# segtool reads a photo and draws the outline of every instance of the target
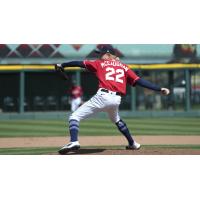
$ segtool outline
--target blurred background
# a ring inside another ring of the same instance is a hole
[[[54,70],[54,64],[73,60],[96,59],[95,49],[99,48],[103,45],[111,45],[109,44],[0,44],[0,119],[24,116],[32,118],[44,115],[48,112],[48,116],[59,116],[63,113],[70,112],[70,97],[69,90],[74,80],[77,84],[82,86],[83,92],[83,101],[86,101],[96,93],[98,86],[97,78],[92,74],[84,70],[76,69],[71,69],[66,71],[69,77],[68,81],[62,79]],[[171,94],[168,96],[162,96],[155,92],[140,87],[132,88],[127,86],[127,94],[123,99],[120,108],[124,116],[200,116],[200,44],[113,44],[117,54],[123,62],[127,64],[140,76],[161,86],[171,89]]]

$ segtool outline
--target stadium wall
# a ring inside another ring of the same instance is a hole
[[[65,93],[69,86],[68,83],[64,83],[54,72],[54,66],[50,65],[1,65],[0,70],[0,77],[1,97],[6,96],[8,92],[18,98],[17,106],[14,111],[19,113],[8,113],[2,112],[0,118],[33,118],[48,117],[58,118],[64,115],[62,109],[58,113],[56,109],[54,112],[48,112],[48,110],[43,110],[43,112],[38,112],[26,111],[24,106],[25,98],[30,95],[34,96],[39,94],[44,95],[46,90],[47,95],[51,91],[55,91],[57,96]],[[127,95],[122,102],[121,110],[125,110],[122,114],[127,117],[142,116],[152,117],[155,116],[199,116],[199,108],[198,103],[194,107],[191,101],[191,81],[192,73],[198,72],[199,74],[200,64],[182,64],[162,64],[140,65],[133,64],[129,66],[143,76],[150,78],[154,81],[159,83],[162,79],[161,74],[164,74],[165,78],[163,79],[169,79],[167,85],[173,89],[170,82],[174,72],[179,75],[182,74],[182,78],[185,80],[185,84],[181,89],[179,86],[179,90],[184,89],[184,102],[174,102],[174,105],[167,105],[168,107],[160,110],[154,107],[149,110],[146,110],[144,105],[137,105],[140,101],[137,96],[141,93],[141,89],[135,89],[128,87]],[[96,92],[97,82],[94,76],[83,71],[78,68],[69,68],[67,72],[70,78],[70,80],[78,78],[77,82],[82,84],[86,92],[85,100],[89,99]],[[167,98],[164,102],[168,102],[171,100]],[[148,93],[147,97],[153,95]],[[69,105],[68,107],[64,110],[69,110]],[[173,79],[178,79],[178,76]],[[98,116],[101,117],[102,113]],[[2,75],[5,75],[4,79]],[[87,87],[93,85],[93,87]],[[197,94],[199,98],[199,92]],[[177,106],[176,108],[172,106]]]

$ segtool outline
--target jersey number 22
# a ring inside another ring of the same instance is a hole
[[[124,70],[120,69],[116,69],[116,70],[113,68],[110,67],[106,68],[107,73],[105,74],[106,78],[106,80],[110,80],[115,81],[121,83],[123,83],[123,81],[122,77],[124,77]]]

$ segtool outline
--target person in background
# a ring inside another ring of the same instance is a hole
[[[72,85],[70,89],[70,95],[71,111],[74,112],[82,103],[82,101],[83,91],[81,86],[77,85],[76,81],[72,81]]]

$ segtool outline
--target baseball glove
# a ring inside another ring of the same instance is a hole
[[[55,71],[60,72],[64,72],[64,67],[63,69],[62,64],[55,64]]]
[[[62,64],[55,64],[55,71],[59,73],[64,80],[68,80],[68,76],[65,74],[64,69],[62,66]]]

